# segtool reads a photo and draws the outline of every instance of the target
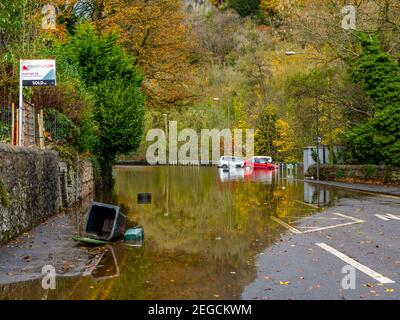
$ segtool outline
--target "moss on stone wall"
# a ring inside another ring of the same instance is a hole
[[[9,200],[7,191],[5,186],[3,182],[0,177],[0,203],[3,207],[8,208],[9,204]]]
[[[71,167],[75,170],[78,169],[79,158],[79,153],[73,147],[69,146],[60,145],[56,145],[51,148],[57,152],[59,156],[61,161],[64,161]]]

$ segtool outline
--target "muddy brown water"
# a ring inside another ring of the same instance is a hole
[[[57,269],[56,290],[46,290],[42,289],[42,278],[35,276],[33,280],[16,281],[0,285],[0,299],[239,299],[244,287],[254,280],[257,271],[256,258],[258,254],[279,240],[282,233],[287,233],[286,229],[272,220],[271,216],[286,218],[312,215],[321,208],[334,205],[335,201],[345,193],[301,182],[281,171],[249,171],[238,169],[226,174],[216,168],[200,167],[117,167],[115,171],[115,204],[121,205],[131,224],[137,223],[143,226],[145,231],[145,240],[142,247],[131,247],[120,241],[99,249],[79,248],[81,264],[70,261],[74,266],[74,271]],[[137,193],[152,193],[152,204],[137,204]],[[64,246],[76,246],[70,239],[72,235],[66,233]],[[51,252],[52,246],[50,242],[43,250]],[[88,260],[82,262],[82,255]],[[36,256],[32,250],[32,260]]]

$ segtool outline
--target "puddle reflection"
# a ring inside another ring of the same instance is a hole
[[[327,189],[322,187],[319,185],[305,182],[304,185],[304,202],[311,204],[317,205],[318,207],[323,206],[328,206],[332,205],[331,194],[332,190]]]
[[[57,289],[46,293],[46,299],[217,299],[239,299],[243,288],[256,277],[256,255],[278,240],[287,230],[270,217],[292,217],[311,215],[318,210],[303,203],[314,203],[332,204],[337,196],[335,192],[322,189],[316,190],[314,186],[291,178],[284,170],[257,170],[233,169],[229,174],[215,168],[183,167],[122,167],[115,170],[116,184],[115,188],[116,204],[120,205],[130,221],[135,221],[146,230],[146,241],[137,247],[129,247],[121,241],[99,251],[88,249],[92,258],[78,276],[57,278]],[[44,293],[39,280],[0,286],[0,299],[41,299]],[[151,193],[152,202],[144,206],[137,203],[138,193]]]

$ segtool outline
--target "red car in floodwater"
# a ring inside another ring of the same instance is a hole
[[[270,157],[256,156],[246,160],[244,167],[247,169],[262,169],[275,170],[279,168],[276,164],[272,163],[272,158]]]

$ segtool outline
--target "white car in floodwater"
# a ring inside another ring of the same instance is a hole
[[[244,168],[245,164],[245,162],[242,158],[238,157],[230,156],[222,156],[219,161],[218,164],[218,168],[222,168],[227,169],[230,167],[237,168]]]

